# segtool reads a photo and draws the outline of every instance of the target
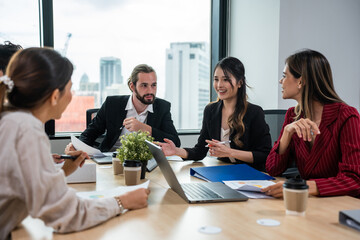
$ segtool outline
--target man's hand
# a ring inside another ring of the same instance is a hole
[[[64,154],[70,155],[72,154],[69,154],[69,152],[76,151],[75,147],[73,146],[71,142],[66,146],[66,147],[64,151],[66,153]]]
[[[149,132],[151,136],[152,130],[152,128],[148,125],[137,120],[136,118],[133,117],[124,119],[123,124],[128,131],[132,132],[136,132],[140,130]]]

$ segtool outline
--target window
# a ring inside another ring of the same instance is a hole
[[[127,84],[127,79],[130,75],[133,68],[140,63],[146,63],[153,67],[157,73],[158,81],[157,97],[165,99],[172,104],[172,115],[176,129],[197,129],[201,127],[202,113],[205,106],[210,100],[210,53],[209,49],[210,37],[210,22],[211,0],[175,0],[163,1],[157,0],[149,1],[145,0],[123,1],[100,1],[84,0],[80,1],[64,0],[54,0],[53,6],[54,12],[54,47],[73,62],[75,69],[72,79],[73,83],[73,99],[60,120],[56,120],[55,127],[56,132],[84,131],[85,127],[85,113],[88,108],[99,108],[107,96],[114,95],[130,94]]]
[[[11,41],[12,43],[21,45],[23,48],[30,47],[36,47],[40,46],[39,21],[39,11],[37,2],[25,0],[14,0],[10,1],[2,1],[0,4],[0,20],[1,24],[0,35],[0,41],[2,44],[6,41]],[[21,5],[21,9],[26,9],[23,11],[18,11]]]

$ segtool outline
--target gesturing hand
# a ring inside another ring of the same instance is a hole
[[[164,141],[166,142],[157,142],[158,145],[161,146],[162,150],[166,156],[169,156],[176,155],[176,147],[174,143],[170,140],[165,138]]]

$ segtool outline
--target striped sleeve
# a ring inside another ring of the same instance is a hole
[[[341,151],[341,159],[339,159],[339,165],[338,163],[339,170],[338,174],[334,177],[326,178],[314,179],[317,185],[319,192],[320,196],[330,196],[341,195],[360,196],[360,121],[358,113],[352,115],[347,119],[345,120],[340,133],[339,139]]]

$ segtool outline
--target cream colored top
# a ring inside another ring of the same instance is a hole
[[[226,146],[230,147],[230,143],[227,142],[228,140],[229,142],[230,132],[230,128],[226,130],[225,131],[222,127],[221,130],[221,132],[220,137],[221,137],[220,141],[223,142],[223,141],[225,142],[226,140],[227,144],[226,142],[225,145]],[[236,161],[235,158],[231,157],[229,157],[230,161],[233,163],[237,162]]]
[[[0,180],[1,184],[0,199],[0,239],[5,239],[8,234],[29,214],[33,217],[42,219],[46,225],[53,227],[55,231],[63,233],[67,232],[78,231],[98,224],[119,214],[120,210],[114,198],[88,200],[77,197],[75,190],[67,186],[63,170],[57,171],[54,165],[51,153],[49,140],[44,131],[44,124],[36,118],[29,112],[18,112],[8,112],[0,114]]]

